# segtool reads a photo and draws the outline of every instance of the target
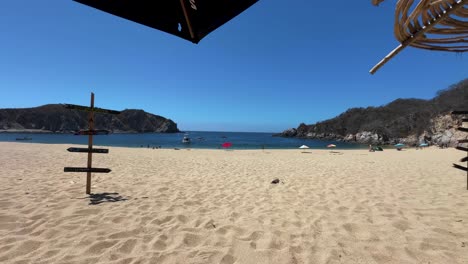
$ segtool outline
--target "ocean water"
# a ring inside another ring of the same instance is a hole
[[[226,132],[202,132],[192,131],[187,133],[192,143],[181,143],[185,133],[165,134],[148,133],[140,134],[115,134],[94,136],[94,144],[102,146],[137,147],[147,147],[178,148],[192,148],[215,149],[220,148],[223,143],[228,142],[232,143],[232,149],[271,149],[296,149],[302,145],[306,145],[314,149],[325,149],[328,144],[333,144],[337,145],[337,149],[354,149],[367,148],[367,145],[354,144],[341,142],[305,139],[273,137],[271,133]],[[42,134],[20,133],[0,133],[0,142],[17,142],[36,143],[59,144],[87,144],[88,137],[69,134]],[[23,141],[18,141],[15,139],[24,137],[31,138],[31,140]]]

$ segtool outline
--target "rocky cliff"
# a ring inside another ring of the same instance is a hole
[[[403,142],[412,146],[423,142],[437,145],[452,146],[456,144],[457,139],[466,138],[466,134],[455,129],[462,124],[460,120],[450,115],[451,110],[468,110],[468,78],[456,84],[438,92],[436,97],[430,100],[412,99],[398,99],[386,105],[379,107],[353,108],[332,119],[310,125],[301,124],[296,128],[289,129],[276,136],[335,140],[368,144],[391,144]]]
[[[0,109],[0,132],[19,131],[39,132],[68,133],[82,129],[87,129],[88,123],[88,113],[82,111],[66,109],[64,105],[58,104],[51,104],[33,108],[13,109]],[[109,130],[116,133],[144,133],[148,132],[167,133],[172,133],[179,132],[177,125],[172,120],[145,112],[142,110],[125,110],[117,115],[95,113],[95,128]]]

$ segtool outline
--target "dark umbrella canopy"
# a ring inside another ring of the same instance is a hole
[[[259,0],[166,0],[162,1],[148,0],[73,0],[75,1],[117,16],[175,35],[190,41],[197,43],[207,35],[245,10]]]

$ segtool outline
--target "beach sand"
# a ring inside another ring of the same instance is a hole
[[[94,154],[94,166],[113,169],[110,174],[94,174],[92,192],[97,194],[92,205],[85,192],[86,173],[63,173],[63,166],[86,166],[86,154],[70,153],[65,150],[72,145],[56,145],[21,143],[0,143],[0,263],[116,263],[172,263],[191,264],[220,263],[224,264],[317,263],[468,263],[468,197],[466,173],[450,167],[465,154],[454,149],[392,150],[371,153],[366,150],[309,150],[307,154],[299,150],[206,150],[140,149],[110,147],[110,154]],[[278,177],[282,183],[271,184]]]

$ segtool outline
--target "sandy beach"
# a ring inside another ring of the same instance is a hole
[[[113,169],[110,174],[94,174],[92,192],[96,194],[92,202],[85,194],[85,173],[63,173],[63,166],[86,166],[86,154],[70,153],[65,150],[72,145],[55,145],[20,143],[0,143],[0,263],[112,263],[117,264],[158,263],[202,264],[207,263],[237,264],[302,263],[468,263],[468,197],[466,173],[452,168],[451,164],[464,156],[463,152],[452,149],[392,150],[371,153],[366,150],[309,150],[307,154],[299,150],[207,150],[139,149],[111,147],[108,155],[94,155],[94,166]],[[270,184],[275,177],[282,181],[278,184]]]

